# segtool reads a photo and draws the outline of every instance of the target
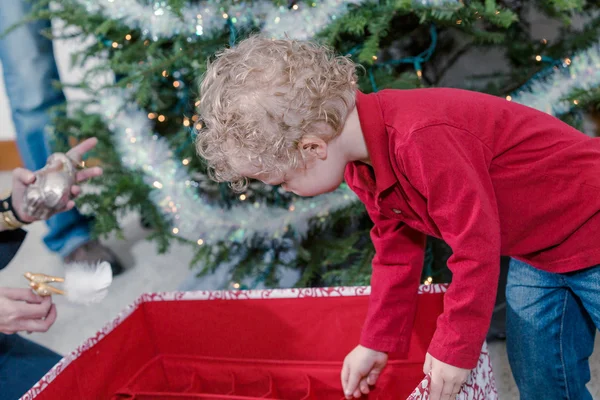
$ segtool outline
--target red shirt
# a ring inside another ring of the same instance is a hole
[[[490,95],[453,89],[420,89],[416,90],[390,90],[368,95],[357,93],[357,109],[372,166],[359,162],[349,163],[344,178],[364,204],[374,223],[371,235],[376,251],[372,274],[370,304],[361,339],[362,346],[381,351],[407,353],[415,310],[416,296],[422,269],[426,234],[443,239],[454,251],[447,264],[454,276],[445,298],[444,312],[437,321],[437,328],[428,352],[441,361],[462,368],[475,368],[488,328],[496,297],[500,255],[508,255],[546,271],[564,273],[600,264],[600,139],[591,138],[553,117],[539,111]]]

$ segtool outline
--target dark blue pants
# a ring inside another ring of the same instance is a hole
[[[14,400],[18,399],[25,393],[55,365],[62,357],[46,348],[24,338],[16,334],[11,335],[7,335],[0,333],[0,400]]]

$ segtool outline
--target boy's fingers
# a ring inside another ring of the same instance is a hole
[[[347,387],[349,374],[349,368],[346,362],[344,362],[343,367],[341,373],[341,378],[342,388],[344,391],[345,392]]]
[[[426,356],[425,361],[423,367],[423,372],[426,376],[431,371],[431,367],[432,361],[431,357],[429,353],[426,353]]]
[[[443,381],[441,378],[440,374],[432,372],[431,377],[430,400],[441,400],[441,397],[443,385]]]
[[[367,384],[372,386],[375,385],[380,374],[380,371],[379,371],[374,370],[370,372],[368,377],[367,380]]]
[[[359,379],[360,381],[360,375],[355,371],[350,370],[349,373],[348,381],[347,385],[345,389],[345,393],[347,398],[351,398],[351,397],[357,393],[355,393],[358,389]]]
[[[361,392],[366,395],[367,394],[369,393],[369,385],[367,381],[367,378],[363,378],[360,382],[359,387]]]
[[[442,388],[441,395],[441,400],[448,400],[453,399],[453,396],[455,396],[454,391],[454,384],[450,382],[446,381],[445,381]]]
[[[462,391],[463,384],[457,383],[454,384],[454,389],[450,398],[450,399],[455,400],[456,396]]]

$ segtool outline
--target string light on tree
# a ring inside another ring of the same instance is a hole
[[[158,9],[154,7],[157,2],[142,2],[127,0],[112,0],[108,3],[96,0],[75,0],[84,7],[89,14],[101,14],[104,18],[118,21],[124,25],[139,29],[145,39],[144,45],[149,45],[149,39],[156,41],[161,38],[167,38],[182,34],[193,40],[207,36],[219,35],[224,29],[223,19],[227,20],[247,28],[258,27],[263,34],[279,38],[288,37],[301,40],[307,40],[313,37],[335,19],[346,14],[350,6],[363,4],[368,0],[323,0],[311,3],[311,7],[301,7],[296,3],[290,9],[281,7],[270,0],[258,0],[251,2],[234,2],[229,4],[225,13],[221,2],[193,2],[182,8],[180,15],[163,6]],[[460,5],[463,0],[412,0],[415,7],[430,7],[434,9],[439,7],[441,11],[447,11],[448,6]]]

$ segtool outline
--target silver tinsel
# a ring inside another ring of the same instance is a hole
[[[309,221],[314,218],[326,218],[331,212],[349,205],[358,200],[353,193],[345,184],[334,192],[313,198],[296,199],[287,209],[269,206],[258,202],[236,205],[229,209],[224,209],[218,205],[212,205],[200,196],[196,184],[189,175],[183,160],[176,159],[165,138],[152,134],[152,129],[146,113],[126,100],[131,97],[126,91],[116,90],[101,97],[104,117],[113,134],[115,146],[121,157],[124,165],[130,168],[144,170],[146,182],[154,188],[151,199],[171,222],[173,233],[190,240],[197,241],[199,245],[210,244],[222,241],[242,242],[256,234],[280,239],[291,225],[297,235],[302,235],[306,233]]]
[[[590,89],[596,87],[600,84],[600,42],[596,44],[570,58],[565,58],[561,64],[541,73],[538,77],[533,78],[527,85],[506,98],[511,100],[545,112],[552,115],[558,116],[567,112],[575,105],[563,100],[573,89]]]
[[[134,0],[77,0],[89,13],[100,14],[107,18],[120,21],[124,24],[140,30],[144,37],[154,40],[181,34],[194,38],[209,37],[215,33],[224,30],[228,19],[238,28],[249,26],[259,26],[264,34],[278,38],[287,37],[303,40],[311,38],[333,20],[346,13],[348,5],[365,3],[374,0],[315,0],[310,5],[300,1],[290,9],[286,7],[276,7],[271,0],[260,0],[238,3],[226,6],[217,0],[210,0],[188,5],[182,11],[182,17],[173,13],[165,1],[155,1],[151,4],[143,5]],[[413,0],[415,7],[440,7],[460,4],[460,0]]]

